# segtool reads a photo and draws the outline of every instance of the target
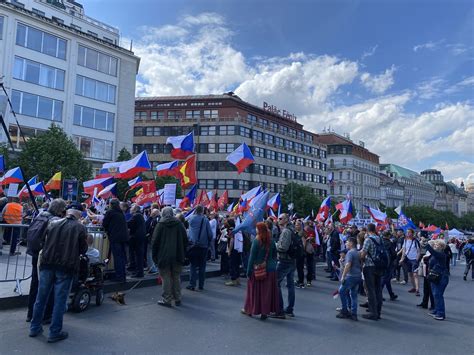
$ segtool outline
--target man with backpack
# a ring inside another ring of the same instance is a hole
[[[388,268],[383,276],[382,281],[382,292],[385,286],[389,294],[391,302],[395,300],[399,297],[392,291],[391,281],[394,271],[395,262],[397,257],[396,246],[391,234],[388,230],[383,233],[383,241],[384,247],[388,255]]]
[[[362,315],[363,318],[371,320],[376,320],[381,319],[382,300],[382,285],[381,281],[383,274],[387,271],[388,257],[384,247],[383,240],[376,233],[376,228],[374,224],[371,223],[367,225],[367,236],[364,242],[363,247],[360,253],[361,258],[364,262],[363,273],[368,293],[368,307],[369,313]]]
[[[32,264],[32,272],[28,303],[27,322],[31,321],[33,314],[33,309],[38,291],[39,280],[38,279],[38,261],[39,253],[43,247],[46,231],[49,223],[63,217],[66,209],[66,202],[62,199],[54,199],[49,206],[47,211],[40,212],[40,214],[33,219],[27,231],[27,254],[31,256]],[[52,317],[52,313],[54,301],[54,295],[52,292],[49,296],[43,319],[43,323],[49,323]]]
[[[471,273],[471,277],[474,282],[474,238],[471,238],[466,244],[463,249],[463,254],[465,257],[466,261],[466,265],[464,273],[463,280],[465,281],[467,280],[467,276],[469,272],[470,268],[472,268]]]
[[[278,218],[278,223],[281,231],[277,245],[276,243],[278,257],[277,270],[278,283],[280,302],[280,311],[276,314],[271,316],[276,318],[285,319],[286,315],[290,317],[294,317],[295,294],[294,273],[296,269],[296,260],[298,256],[303,254],[303,248],[301,238],[299,238],[289,223],[289,218],[287,214],[283,213]],[[288,305],[285,309],[282,295],[281,284],[285,278],[288,291]]]

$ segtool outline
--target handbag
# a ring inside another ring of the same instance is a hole
[[[430,270],[427,276],[427,279],[431,282],[435,283],[436,284],[440,282],[441,278],[441,274],[433,270]]]
[[[267,277],[266,264],[270,248],[268,247],[266,251],[265,257],[263,262],[259,264],[255,264],[254,267],[254,276],[255,280],[259,281],[263,280]]]

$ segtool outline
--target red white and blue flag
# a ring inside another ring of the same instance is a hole
[[[139,176],[129,181],[128,180],[128,185],[131,189],[132,188],[138,185],[142,182],[142,178]]]
[[[173,148],[170,154],[173,158],[178,159],[185,159],[190,155],[194,154],[194,141],[193,132],[191,132],[187,135],[168,137],[166,141],[167,144],[172,144]]]
[[[242,195],[240,197],[242,201],[244,200],[249,201],[256,197],[258,195],[262,192],[262,188],[260,185],[250,190],[246,193]]]
[[[269,208],[275,211],[278,210],[278,209],[281,204],[281,200],[280,193],[278,193],[268,200],[267,205]]]
[[[113,183],[109,185],[108,185],[97,194],[97,197],[105,199],[107,199],[112,197],[116,197],[117,193],[117,189],[116,187],[117,183]]]
[[[225,159],[237,167],[238,174],[242,173],[248,166],[252,164],[255,160],[249,148],[246,143],[242,143],[239,147],[227,156]]]
[[[345,200],[337,205],[336,204],[336,209],[340,211],[339,219],[341,223],[346,224],[351,220],[353,216],[353,212],[352,201],[348,199]]]
[[[322,222],[326,220],[329,216],[330,208],[331,205],[330,196],[328,196],[322,202],[317,215],[316,218],[317,220]]]
[[[320,238],[318,230],[316,223],[314,225],[315,239],[315,243],[318,247],[319,246],[321,245]]]
[[[100,191],[106,187],[114,182],[114,180],[111,176],[107,178],[101,178],[89,180],[84,182],[83,184],[84,190],[87,194],[92,195],[94,191],[95,188],[97,188],[97,191]]]
[[[45,196],[46,194],[43,182],[39,182],[34,184],[28,184],[30,185],[30,189],[34,197],[35,196]],[[21,190],[18,195],[19,199],[20,198],[28,197],[29,194],[27,189],[25,185]]]
[[[176,170],[178,166],[179,162],[176,160],[171,162],[160,164],[156,167],[158,177],[159,176],[176,176],[177,173]]]
[[[11,169],[6,172],[1,180],[1,185],[5,185],[13,183],[21,183],[24,181],[22,173],[20,167],[16,167],[16,168]]]
[[[363,206],[367,209],[367,210],[369,214],[377,223],[378,224],[382,224],[382,225],[386,224],[387,217],[386,213],[383,212],[377,209],[372,208],[366,205]]]
[[[141,172],[146,171],[151,169],[151,165],[148,158],[147,152],[143,151],[134,158],[130,160],[122,162],[119,167],[119,172],[116,176],[123,179],[128,179],[132,178],[136,176]]]
[[[196,200],[198,186],[199,185],[195,184],[181,201],[179,205],[179,208],[183,209],[187,207],[187,206],[191,206],[194,202],[195,198]]]

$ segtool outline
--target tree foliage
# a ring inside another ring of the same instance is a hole
[[[292,182],[286,185],[284,190],[281,195],[282,207],[282,211],[286,211],[289,203],[293,202],[294,206],[293,213],[296,213],[300,216],[304,217],[311,214],[312,209],[316,215],[318,210],[321,203],[321,198],[313,193],[311,187]]]
[[[116,160],[117,162],[124,161],[132,159],[132,155],[124,146],[119,152],[118,156]]]
[[[16,163],[23,169],[26,178],[30,178],[35,175],[38,175],[40,180],[47,182],[56,172],[62,172],[62,178],[75,178],[81,181],[87,180],[91,177],[92,171],[91,165],[85,160],[83,155],[77,148],[75,144],[60,127],[52,125],[47,131],[40,135],[30,138],[19,154]]]
[[[404,214],[411,218],[416,225],[417,225],[421,222],[427,226],[430,224],[435,225],[443,229],[445,228],[446,222],[451,230],[453,228],[463,229],[467,229],[471,230],[474,229],[474,213],[472,212],[469,213],[460,218],[455,215],[449,211],[440,211],[430,207],[422,206],[411,206],[404,208]]]

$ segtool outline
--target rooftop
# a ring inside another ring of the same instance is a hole
[[[421,175],[416,172],[411,170],[394,164],[380,164],[380,170],[384,170],[388,172],[392,172],[396,174],[397,176],[407,178],[419,178],[420,176]]]

